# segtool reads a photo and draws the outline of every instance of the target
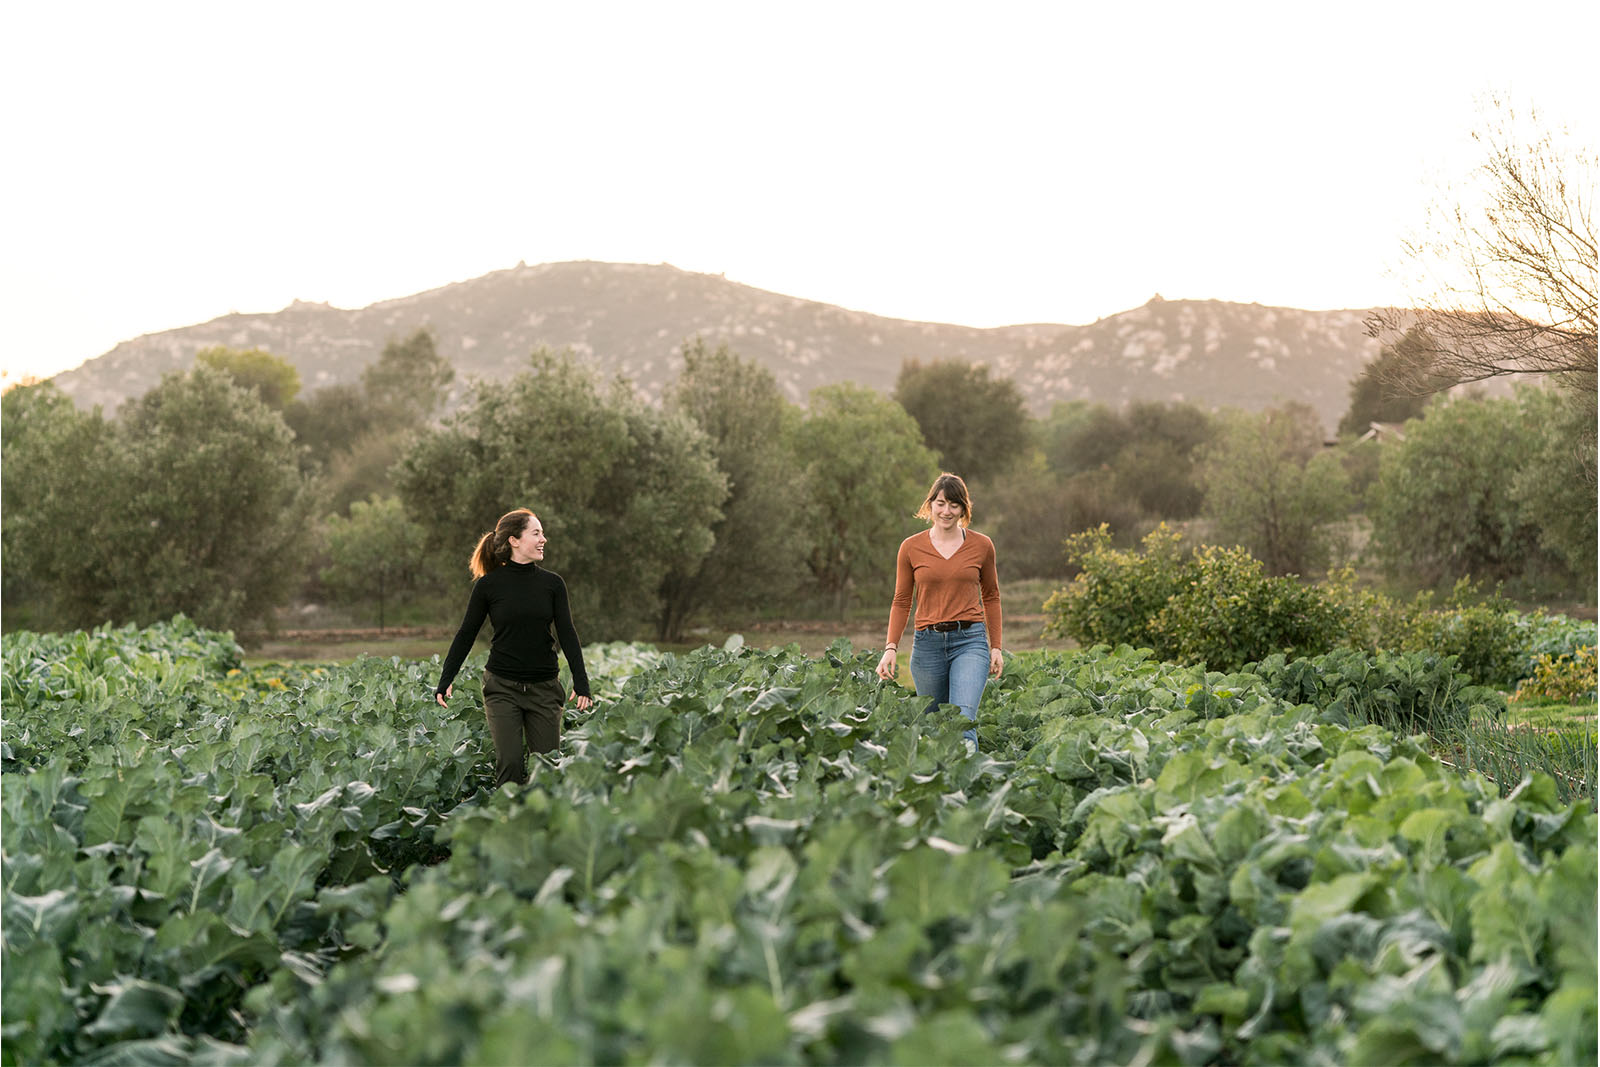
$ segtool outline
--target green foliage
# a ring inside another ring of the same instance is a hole
[[[1059,480],[1042,467],[1042,459],[1037,455],[998,481],[993,491],[985,497],[999,515],[995,525],[997,544],[1004,553],[1003,566],[1008,577],[1058,577],[1072,572],[1065,538],[1072,532],[1106,527],[1115,544],[1132,543],[1138,530],[1149,522],[1136,497],[1124,493],[1110,470],[1093,470]]]
[[[95,588],[85,583],[87,543],[102,524],[114,484],[108,458],[114,455],[113,430],[98,410],[84,414],[53,384],[48,382],[12,388],[0,396],[0,494],[4,501],[4,522],[0,526],[4,612],[8,624],[38,627],[90,625],[100,620]]]
[[[799,412],[783,397],[771,372],[723,347],[710,352],[700,340],[683,346],[684,369],[665,400],[669,409],[686,415],[706,436],[710,451],[730,490],[712,527],[713,547],[696,566],[685,560],[663,579],[657,639],[681,641],[685,626],[697,611],[723,612],[760,610],[791,597],[805,572],[809,528],[801,520],[805,501],[794,488],[802,482],[802,468],[792,445]]]
[[[308,463],[321,475],[322,509],[343,515],[358,501],[394,493],[393,470],[415,437],[431,428],[456,376],[452,364],[438,353],[432,331],[424,326],[402,339],[389,339],[375,360],[363,369],[360,384],[341,384],[325,387],[287,408],[284,417],[307,450]]]
[[[375,603],[379,630],[385,626],[385,605],[414,591],[426,569],[425,538],[422,527],[408,518],[398,498],[374,496],[367,501],[358,501],[350,506],[348,518],[334,513],[326,519],[326,545],[331,564],[320,571],[320,578],[339,603]]]
[[[1560,558],[1575,578],[1571,586],[1593,601],[1596,583],[1597,543],[1600,502],[1596,488],[1596,393],[1592,387],[1586,390],[1568,388],[1524,389],[1518,391],[1519,408],[1535,429],[1539,439],[1529,462],[1517,472],[1510,490],[1525,520],[1537,530],[1541,548]]]
[[[808,520],[814,539],[809,565],[816,582],[842,618],[858,585],[869,579],[876,589],[893,582],[893,555],[900,541],[920,527],[914,515],[939,469],[934,454],[924,446],[917,424],[899,405],[864,387],[842,383],[814,390],[806,417],[796,431],[796,452],[806,463],[805,492]]]
[[[346,449],[327,457],[320,469],[321,509],[334,514],[348,514],[355,504],[372,497],[393,495],[394,488],[393,470],[417,430],[413,428],[366,432],[355,438]]]
[[[1338,457],[1324,450],[1321,425],[1314,411],[1304,405],[1291,405],[1255,414],[1237,414],[1223,421],[1216,439],[1205,451],[1202,463],[1206,514],[1214,520],[1218,541],[1240,545],[1265,563],[1268,572],[1275,575],[1315,573],[1326,569],[1335,546],[1331,525],[1349,512],[1348,482]]]
[[[301,387],[299,374],[292,364],[262,349],[239,350],[221,346],[212,346],[200,350],[195,357],[196,363],[225,373],[240,387],[254,391],[261,401],[270,408],[282,412],[293,403]]]
[[[993,513],[998,517],[985,523],[1004,555],[1002,562],[1008,579],[1054,577],[1067,573],[1068,568],[1063,537],[1065,531],[1081,528],[1081,523],[1061,482],[1048,470],[1042,453],[1036,450],[1018,463],[986,492],[982,501],[986,514]]]
[[[285,420],[294,432],[297,440],[320,465],[327,465],[337,456],[350,450],[373,429],[377,417],[359,384],[337,384],[323,387],[289,405],[284,412]]]
[[[1178,534],[1162,526],[1147,536],[1139,550],[1116,549],[1105,527],[1068,539],[1068,554],[1082,572],[1045,602],[1046,636],[1068,637],[1082,644],[1149,648],[1160,658],[1233,670],[1274,653],[1306,656],[1344,647],[1374,652],[1418,652],[1450,657],[1454,668],[1475,685],[1509,688],[1532,673],[1539,655],[1559,656],[1594,641],[1594,624],[1540,614],[1522,615],[1497,595],[1479,599],[1475,586],[1461,582],[1442,606],[1435,606],[1430,592],[1406,602],[1357,586],[1349,568],[1332,574],[1319,586],[1265,575],[1262,565],[1241,550],[1202,545],[1185,555]]]
[[[1350,624],[1346,639],[1350,645],[1368,650],[1425,651],[1454,656],[1460,669],[1477,684],[1508,688],[1531,675],[1540,656],[1564,656],[1595,640],[1595,624],[1562,616],[1518,612],[1498,593],[1481,598],[1477,587],[1465,580],[1458,582],[1447,600],[1436,607],[1432,591],[1424,591],[1405,601],[1357,586],[1349,569],[1331,575],[1323,591],[1340,606]]]
[[[303,575],[308,549],[306,517],[310,499],[297,448],[280,416],[224,373],[201,363],[187,374],[170,374],[144,397],[126,404],[114,422],[76,413],[54,390],[17,390],[8,395],[5,435],[6,569],[37,595],[38,626],[82,626],[108,620],[148,622],[180,611],[209,626],[238,627],[263,620],[282,604]]]
[[[990,377],[989,367],[960,360],[936,361],[926,364],[914,359],[902,363],[892,397],[917,422],[924,443],[935,453],[942,468],[960,475],[969,482],[985,482],[1005,472],[1022,454],[1028,443],[1027,418],[1021,393],[1009,377]]]
[[[1542,656],[1571,656],[1583,647],[1597,645],[1597,623],[1592,620],[1581,620],[1562,615],[1551,615],[1539,612],[1519,616],[1519,625],[1524,635],[1523,641],[1527,657],[1520,677],[1530,676],[1535,662]]]
[[[1247,668],[1261,679],[1273,695],[1294,704],[1309,704],[1323,709],[1325,715],[1351,725],[1374,724],[1405,734],[1425,732],[1436,737],[1467,722],[1475,715],[1504,716],[1506,699],[1496,690],[1473,684],[1470,678],[1457,670],[1455,657],[1420,650],[1397,653],[1342,649],[1308,658],[1290,658],[1278,652]]]
[[[1108,466],[1135,440],[1134,430],[1119,413],[1103,405],[1080,402],[1058,403],[1040,427],[1041,444],[1049,467],[1063,477]]]
[[[1042,607],[1047,617],[1045,635],[1070,637],[1086,647],[1100,644],[1155,649],[1167,647],[1155,621],[1170,599],[1180,594],[1192,579],[1195,566],[1181,551],[1182,536],[1162,524],[1146,536],[1139,551],[1114,549],[1109,528],[1104,524],[1066,539],[1068,561],[1082,569],[1070,585],[1053,594]]]
[[[261,622],[286,601],[304,574],[309,551],[311,499],[291,434],[279,415],[223,374],[200,365],[186,375],[168,375],[158,387],[124,407],[117,421],[116,488],[107,512],[117,531],[116,550],[101,554],[92,580],[99,588],[99,618],[148,623],[181,611],[206,626],[236,628]]]
[[[1181,451],[1179,446],[1167,441],[1141,438],[1122,451],[1110,466],[1110,492],[1133,502],[1144,515],[1169,520],[1190,519],[1200,512],[1204,494],[1199,482],[1193,453]]]
[[[1597,687],[1597,661],[1595,645],[1578,648],[1573,654],[1557,656],[1542,654],[1536,658],[1532,675],[1519,685],[1512,700],[1520,702],[1542,699],[1559,703],[1573,704],[1583,700],[1595,702]]]
[[[838,641],[822,659],[745,649],[650,657],[596,649],[597,708],[569,719],[559,767],[539,763],[527,787],[475,792],[490,760],[478,707],[439,709],[429,698],[430,665],[367,660],[340,669],[283,669],[281,687],[262,691],[190,673],[189,657],[90,655],[106,674],[7,639],[0,692],[7,742],[35,738],[5,763],[3,984],[7,1008],[32,1024],[3,1031],[7,1062],[519,1062],[529,1055],[571,1062],[1372,1062],[1406,1054],[1428,1062],[1587,1061],[1594,1058],[1596,824],[1591,795],[1568,805],[1545,773],[1504,785],[1451,769],[1416,738],[1358,722],[1358,705],[1466,697],[1440,665],[1412,656],[1359,676],[1357,658],[1229,675],[1104,650],[1010,659],[980,709],[980,755],[962,749],[962,720],[872,676],[873,657]]]
[[[1194,550],[1185,583],[1163,604],[1150,624],[1158,636],[1163,657],[1191,663],[1204,663],[1216,670],[1235,670],[1274,653],[1310,657],[1340,645],[1350,624],[1341,608],[1320,589],[1289,577],[1268,577],[1262,563],[1241,549],[1206,546]]]
[[[3,979],[8,1018],[3,1040],[5,1062],[85,1062],[95,1054],[145,1061],[162,1045],[160,1061],[241,1060],[243,992],[282,967],[313,978],[343,950],[378,942],[377,914],[394,892],[389,871],[438,854],[431,842],[442,812],[472,790],[488,755],[468,705],[449,713],[431,701],[429,665],[367,660],[339,670],[294,670],[275,687],[244,688],[232,637],[203,631],[181,618],[157,627],[59,635],[6,634],[0,695],[5,711],[3,827],[7,865]],[[25,1001],[39,1010],[27,1026],[9,1026],[11,1012]]]
[[[1457,596],[1454,603],[1440,610],[1420,613],[1416,628],[1415,647],[1445,650],[1457,656],[1460,669],[1481,684],[1512,686],[1522,674],[1526,664],[1526,641],[1518,616],[1505,601],[1495,598],[1480,604],[1462,604],[1463,597]]]
[[[1315,654],[1336,646],[1349,626],[1344,608],[1317,588],[1286,578],[1265,576],[1262,564],[1240,549],[1202,546],[1185,555],[1180,548],[1181,536],[1162,525],[1146,536],[1139,551],[1115,549],[1105,526],[1068,539],[1068,555],[1082,569],[1070,585],[1053,594],[1045,604],[1046,635],[1070,637],[1082,644],[1149,648],[1161,659],[1207,664],[1216,669],[1236,669],[1274,653]]]
[[[1373,526],[1372,549],[1386,572],[1430,586],[1468,576],[1483,582],[1512,579],[1546,570],[1553,561],[1539,546],[1539,532],[1519,506],[1512,490],[1520,472],[1531,462],[1539,443],[1538,431],[1511,398],[1472,397],[1434,402],[1423,419],[1407,424],[1406,440],[1386,445],[1369,505]]]
[[[1377,356],[1359,372],[1350,384],[1350,404],[1338,427],[1340,435],[1360,436],[1374,423],[1403,423],[1422,414],[1430,395],[1455,383],[1433,372],[1434,346],[1421,327],[1413,327],[1392,344],[1383,344]]]
[[[531,369],[507,382],[480,384],[466,404],[442,426],[422,434],[407,451],[395,477],[406,512],[426,530],[428,549],[437,566],[464,581],[467,561],[479,537],[512,507],[528,506],[538,514],[549,537],[546,564],[566,580],[579,633],[587,637],[629,636],[660,617],[662,583],[669,573],[698,565],[709,552],[728,487],[705,434],[682,414],[661,412],[644,404],[619,380],[607,393],[570,357],[542,351],[533,355]]]
[[[455,377],[454,367],[438,353],[432,330],[422,326],[403,339],[392,339],[387,342],[376,360],[363,369],[361,380],[366,397],[376,412],[380,413],[379,421],[414,423],[432,415],[444,401],[446,390]]]
[[[1014,577],[1059,577],[1071,572],[1063,540],[1071,533],[1106,526],[1116,544],[1131,544],[1160,520],[1189,518],[1197,513],[1201,499],[1195,456],[1212,434],[1212,417],[1190,404],[1134,403],[1119,414],[1101,405],[1077,402],[1058,406],[1034,427],[1035,448],[985,495],[1000,516],[995,525],[997,541],[1004,549],[1006,573]]]
[[[1423,591],[1407,601],[1355,586],[1353,573],[1347,569],[1332,576],[1325,588],[1329,596],[1343,607],[1351,623],[1347,637],[1350,644],[1370,650],[1432,651],[1455,656],[1461,669],[1478,684],[1509,686],[1531,669],[1534,634],[1544,625],[1516,612],[1498,592],[1482,598],[1476,586],[1464,579],[1458,582],[1443,605],[1435,605],[1432,591]]]
[[[1375,438],[1364,440],[1345,441],[1339,446],[1336,453],[1342,465],[1347,481],[1349,493],[1349,506],[1351,511],[1365,514],[1368,497],[1378,477],[1384,443]]]

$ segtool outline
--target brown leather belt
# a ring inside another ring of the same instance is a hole
[[[969,628],[975,624],[977,620],[961,620],[955,621],[942,622],[919,628],[920,631],[949,632],[959,629],[964,630]]]

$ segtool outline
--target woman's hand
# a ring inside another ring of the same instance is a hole
[[[592,699],[588,696],[579,695],[575,697],[575,708],[580,711],[587,710],[592,707],[593,703]]]
[[[897,651],[893,648],[886,648],[876,668],[876,674],[883,680],[893,680],[897,675]]]
[[[447,701],[453,691],[453,683],[446,688],[443,693],[436,693],[436,702],[442,707],[447,707]]]
[[[989,672],[992,677],[998,677],[1002,672],[1004,663],[1002,652],[999,648],[991,648],[990,659],[990,668]]]

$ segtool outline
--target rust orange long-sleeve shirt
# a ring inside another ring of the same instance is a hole
[[[968,529],[964,541],[948,560],[939,554],[927,530],[905,538],[897,553],[897,573],[886,644],[894,644],[906,625],[915,591],[917,629],[940,622],[971,620],[984,622],[991,648],[1002,648],[1002,618],[995,549],[990,537]]]

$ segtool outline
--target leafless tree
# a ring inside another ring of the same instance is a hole
[[[1553,375],[1565,385],[1593,396],[1596,386],[1596,239],[1592,211],[1596,166],[1595,147],[1577,142],[1564,130],[1545,127],[1531,110],[1523,122],[1506,101],[1493,97],[1485,104],[1485,126],[1473,135],[1485,154],[1471,188],[1441,199],[1422,234],[1406,243],[1405,260],[1417,269],[1420,298],[1412,308],[1380,310],[1367,320],[1371,335],[1391,345],[1406,335],[1427,340],[1434,381],[1473,382],[1506,375]]]

